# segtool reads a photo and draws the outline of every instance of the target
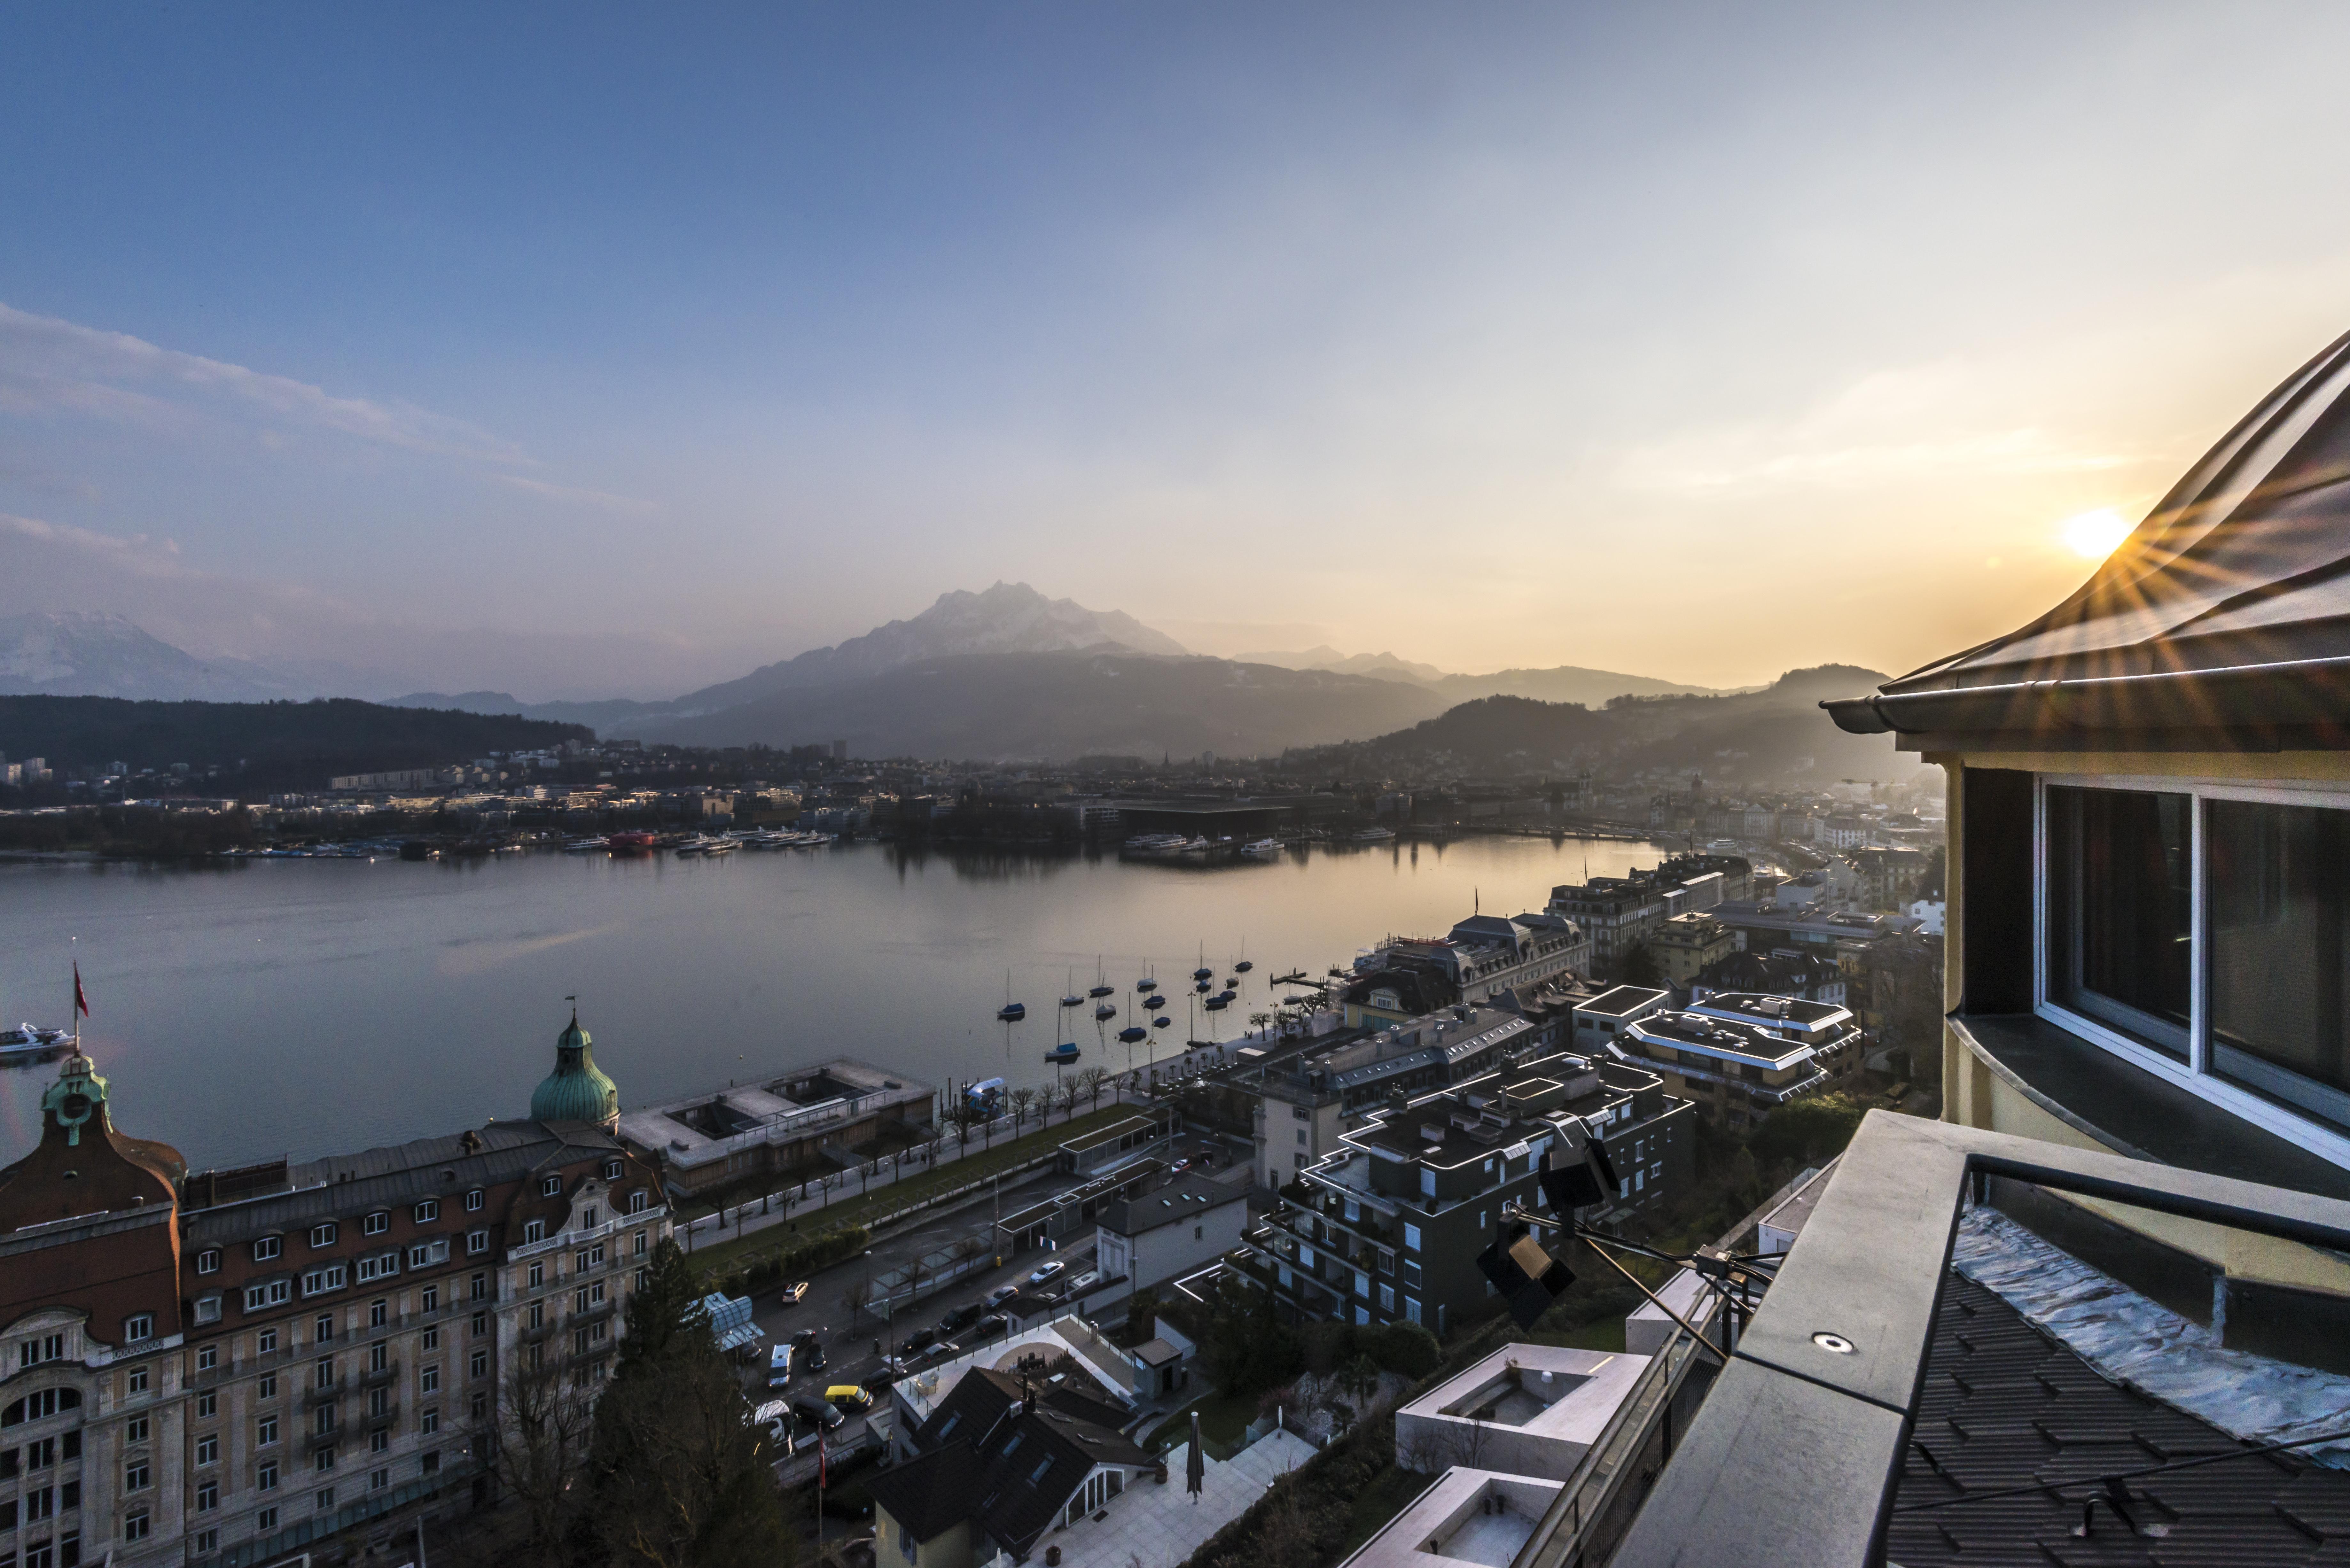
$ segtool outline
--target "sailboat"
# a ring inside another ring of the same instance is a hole
[[[1087,996],[1098,998],[1112,994],[1115,988],[1107,983],[1102,976],[1102,969],[1099,955],[1097,955],[1097,981],[1096,986],[1088,990]]]
[[[1204,943],[1201,942],[1200,951],[1201,966],[1192,971],[1192,978],[1197,981],[1205,981],[1213,979],[1213,970],[1204,964]]]
[[[1065,980],[1065,984],[1072,987],[1060,1000],[1060,1006],[1065,1009],[1080,1006],[1085,999],[1075,992],[1073,986],[1073,970]]]
[[[1232,966],[1235,973],[1247,973],[1253,968],[1253,962],[1245,958],[1245,939],[1243,938],[1241,946],[1242,956]]]
[[[1011,999],[1010,971],[1006,971],[1006,1001],[996,1015],[1001,1021],[1016,1022],[1025,1018],[1025,1004],[1014,1002]]]

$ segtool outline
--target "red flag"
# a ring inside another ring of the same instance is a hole
[[[78,974],[78,961],[73,967],[74,988],[75,993],[74,1002],[75,1007],[80,1015],[88,1017],[90,1011]]]

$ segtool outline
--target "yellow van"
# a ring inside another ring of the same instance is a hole
[[[846,1412],[862,1412],[870,1408],[874,1402],[872,1395],[863,1388],[854,1385],[842,1385],[827,1387],[825,1396],[827,1401]]]

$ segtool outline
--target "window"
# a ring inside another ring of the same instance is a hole
[[[332,1511],[335,1506],[335,1493],[332,1488],[318,1490],[314,1495],[314,1511],[320,1513],[328,1513]],[[324,1469],[328,1466],[322,1465],[318,1468]]]
[[[199,1274],[207,1274],[218,1272],[221,1265],[221,1251],[216,1248],[205,1248],[199,1251],[195,1256],[196,1271]]]
[[[486,1273],[477,1272],[470,1276],[469,1286],[469,1295],[471,1300],[479,1301],[487,1299],[488,1277]]]
[[[438,1199],[424,1199],[414,1205],[413,1217],[416,1222],[421,1224],[435,1221],[439,1218],[440,1207]]]
[[[487,1333],[487,1314],[483,1311],[476,1311],[471,1314],[469,1322],[470,1335],[473,1337],[481,1337]]]
[[[534,1220],[525,1222],[524,1239],[525,1244],[535,1243],[546,1239],[546,1225],[544,1220]]]
[[[131,1368],[125,1377],[126,1390],[129,1394],[145,1394],[150,1388],[150,1368],[143,1366]]]
[[[621,1179],[623,1169],[622,1163],[618,1159],[611,1159],[605,1162],[602,1170],[604,1179],[608,1181],[616,1181]]]
[[[436,1327],[425,1329],[420,1336],[420,1349],[427,1351],[436,1350],[440,1344],[440,1330]]]
[[[335,1337],[335,1317],[330,1314],[322,1314],[316,1318],[314,1327],[314,1340],[322,1345],[329,1342]]]
[[[273,1374],[265,1376],[258,1380],[257,1397],[264,1399],[275,1398],[276,1393],[277,1377]]]
[[[273,1446],[278,1441],[279,1430],[279,1417],[274,1414],[260,1417],[256,1423],[256,1447]]]
[[[380,1374],[388,1369],[388,1343],[380,1341],[369,1345],[368,1350],[369,1365],[368,1369],[370,1373]]]
[[[278,1331],[274,1328],[260,1331],[256,1339],[257,1354],[267,1355],[275,1353],[278,1347]]]
[[[485,1201],[485,1193],[481,1189],[469,1190],[465,1195],[463,1207],[468,1211],[478,1211],[483,1209]]]
[[[638,1215],[645,1212],[650,1205],[649,1194],[641,1189],[631,1191],[628,1197],[626,1212],[630,1215]],[[642,1243],[642,1235],[639,1236],[639,1243]]]
[[[369,1452],[374,1455],[389,1451],[390,1432],[387,1429],[380,1429],[371,1433],[369,1438]],[[377,1411],[373,1414],[381,1415],[382,1411]]]
[[[390,1484],[390,1471],[388,1468],[380,1467],[371,1470],[369,1475],[368,1485],[369,1491],[379,1491],[388,1489]]]
[[[61,1334],[52,1334],[26,1339],[19,1344],[19,1368],[27,1368],[64,1357],[65,1336]]]
[[[1420,1189],[1423,1196],[1435,1197],[1437,1185],[1436,1175],[1433,1169],[1423,1167],[1420,1171]]]
[[[440,1473],[440,1456],[437,1450],[430,1450],[421,1454],[420,1461],[421,1473],[428,1476]],[[424,1428],[428,1430],[437,1429],[437,1413],[428,1413],[436,1416],[435,1427]]]
[[[306,1271],[302,1276],[302,1293],[306,1297],[345,1288],[348,1282],[349,1273],[348,1265],[339,1262]]]
[[[1378,1288],[1379,1307],[1384,1311],[1393,1313],[1396,1305],[1396,1293],[1392,1286],[1382,1283]]]
[[[399,1273],[400,1256],[396,1251],[360,1259],[358,1263],[358,1279],[363,1283],[392,1277]]]
[[[142,1509],[126,1515],[123,1523],[123,1539],[127,1542],[143,1541],[149,1538],[151,1532],[151,1521],[149,1513]]]
[[[195,1550],[198,1554],[208,1554],[217,1552],[219,1545],[219,1530],[214,1527],[198,1532],[195,1537]]]
[[[202,1346],[197,1352],[196,1366],[198,1372],[207,1372],[216,1369],[218,1363],[218,1347],[213,1345]]]
[[[1422,1245],[1420,1230],[1416,1224],[1405,1223],[1402,1228],[1403,1244],[1406,1251],[1420,1251]]]
[[[130,1315],[123,1320],[123,1336],[126,1343],[134,1343],[152,1338],[154,1330],[154,1320],[152,1314],[141,1313]]]
[[[314,1363],[314,1387],[320,1390],[333,1388],[336,1381],[336,1364],[333,1355],[320,1356]]]
[[[438,1391],[440,1385],[440,1366],[436,1364],[423,1367],[420,1379],[420,1391],[423,1393],[432,1393]]]
[[[194,1321],[200,1324],[208,1324],[219,1322],[223,1314],[223,1299],[220,1293],[215,1292],[196,1298],[193,1303]]]
[[[281,1254],[282,1238],[273,1235],[256,1239],[252,1244],[253,1260],[257,1263],[276,1260]]]
[[[390,1217],[388,1211],[377,1211],[365,1216],[362,1222],[362,1235],[372,1236],[383,1234],[388,1231]]]
[[[331,1246],[337,1238],[338,1229],[334,1223],[322,1223],[311,1229],[308,1239],[310,1247],[317,1249]]]
[[[2191,797],[2188,794],[2055,786],[2046,792],[2047,993],[2050,1001],[2173,1055],[2186,1057],[2191,988]]]
[[[560,1195],[562,1189],[562,1181],[559,1176],[550,1175],[543,1180],[540,1190],[543,1197],[555,1197]]]
[[[370,1328],[380,1328],[386,1325],[388,1312],[388,1302],[384,1299],[379,1298],[369,1303],[369,1324]]]
[[[582,1213],[582,1228],[592,1230],[599,1223],[599,1210],[595,1204],[584,1207]]]
[[[127,1493],[147,1490],[151,1484],[151,1466],[143,1461],[127,1466],[124,1471],[123,1490]]]
[[[279,1468],[276,1459],[262,1462],[256,1469],[256,1489],[264,1491],[276,1490],[279,1483]]]
[[[217,1510],[219,1498],[217,1481],[206,1480],[198,1485],[195,1490],[195,1510],[200,1512]]]
[[[148,1417],[143,1416],[131,1418],[124,1424],[123,1439],[126,1445],[136,1445],[148,1442],[150,1435],[150,1422]]]
[[[279,1518],[278,1509],[273,1506],[260,1511],[255,1517],[255,1526],[257,1531],[265,1533],[276,1531],[278,1525]]]
[[[1404,1284],[1409,1288],[1419,1288],[1422,1282],[1421,1267],[1417,1261],[1407,1259],[1403,1264],[1401,1275]]]
[[[319,1448],[314,1458],[314,1471],[324,1472],[333,1469],[337,1461],[337,1451],[332,1446]],[[330,1496],[330,1493],[322,1493],[321,1496]]]
[[[1419,1324],[1422,1321],[1421,1313],[1421,1304],[1417,1299],[1407,1296],[1404,1300],[1404,1308],[1406,1320],[1413,1324]]]
[[[437,1285],[428,1285],[421,1288],[420,1294],[420,1311],[427,1314],[438,1310],[440,1304],[439,1298],[439,1289]]]
[[[198,1395],[195,1401],[196,1414],[199,1419],[212,1419],[217,1413],[217,1395],[210,1390]]]
[[[2337,1131],[2315,1139],[2336,1162],[2350,1163],[2350,811],[2271,789],[2186,783],[2168,790],[2097,787],[2052,780],[2043,790],[2042,854],[2042,1005],[2081,1032],[2117,1051],[2151,1047],[2142,1064],[2271,1128],[2309,1142],[2312,1118]]]
[[[469,1359],[469,1377],[473,1380],[479,1381],[484,1379],[487,1375],[488,1356],[485,1351],[477,1350],[471,1353]]]
[[[432,1435],[439,1431],[440,1420],[440,1413],[437,1407],[429,1407],[422,1411],[420,1417],[419,1430],[421,1435]]]
[[[426,1241],[412,1243],[408,1250],[408,1267],[414,1269],[446,1263],[450,1256],[450,1245],[447,1238],[438,1238]]]
[[[218,1439],[216,1434],[206,1434],[198,1438],[195,1446],[195,1463],[201,1467],[218,1463]]]
[[[474,1230],[466,1233],[466,1251],[469,1255],[479,1255],[489,1251],[489,1232],[485,1230]]]

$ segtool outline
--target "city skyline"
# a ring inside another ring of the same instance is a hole
[[[0,609],[112,609],[199,653],[339,662],[536,698],[672,695],[918,612],[942,592],[1007,579],[1137,618],[1209,654],[1330,644],[1468,670],[1571,663],[1725,687],[1830,660],[1898,671],[2012,628],[2061,596],[2253,398],[2339,333],[2350,224],[2302,194],[2338,173],[2341,149],[2293,132],[2344,19],[2319,11],[1986,13],[1899,21],[1819,8],[1764,22],[1727,12],[1442,18],[1300,7],[1275,14],[706,12],[665,28],[530,11],[265,17],[26,13],[7,21],[10,241],[0,252]]]

